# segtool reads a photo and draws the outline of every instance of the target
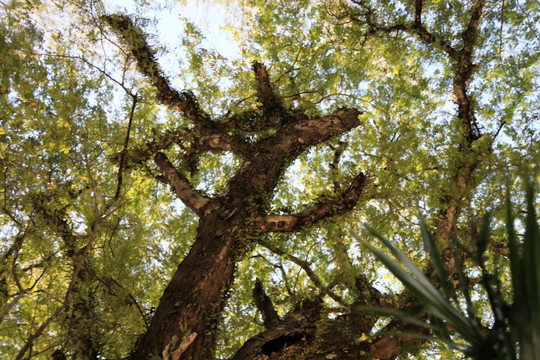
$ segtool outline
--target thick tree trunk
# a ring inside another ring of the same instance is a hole
[[[223,219],[224,209],[218,208],[200,220],[197,238],[190,252],[178,267],[170,283],[164,293],[153,317],[148,331],[138,344],[133,359],[147,359],[149,355],[170,356],[171,359],[177,359],[185,352],[195,359],[211,358],[213,350],[212,328],[218,320],[215,315],[220,314],[224,304],[225,292],[228,288],[233,278],[235,263],[235,258],[238,254],[235,250],[235,242],[239,238],[242,219]]]
[[[268,73],[262,64],[254,63],[253,69],[258,83],[259,97],[262,107],[259,111],[251,111],[215,121],[201,109],[193,94],[173,89],[155,61],[153,52],[146,42],[145,36],[127,16],[116,14],[102,18],[121,35],[136,59],[140,71],[147,76],[156,88],[160,100],[182,114],[194,124],[193,135],[195,139],[187,154],[221,150],[232,151],[244,160],[242,167],[237,171],[221,194],[212,198],[201,195],[175,167],[161,151],[183,137],[182,131],[172,137],[164,136],[130,155],[131,160],[143,161],[153,157],[161,172],[160,179],[169,185],[180,199],[199,216],[199,227],[196,240],[189,253],[180,265],[161,299],[147,332],[139,341],[131,358],[142,360],[154,356],[170,359],[210,359],[213,355],[214,343],[213,332],[214,326],[221,316],[225,294],[232,282],[236,262],[248,244],[257,239],[257,234],[272,231],[294,231],[317,221],[352,209],[364,191],[368,181],[362,173],[357,174],[348,188],[338,193],[334,198],[318,203],[298,214],[277,215],[268,213],[268,205],[280,177],[288,164],[308,148],[342,134],[360,125],[359,116],[361,112],[355,109],[339,109],[326,116],[311,118],[304,114],[286,110],[281,100],[273,91]],[[250,132],[271,130],[272,135],[263,135],[260,140],[253,142]]]
[[[232,281],[236,262],[247,244],[254,240],[256,233],[274,230],[276,224],[290,231],[323,218],[351,209],[356,203],[366,184],[366,177],[360,173],[347,190],[333,201],[319,204],[303,213],[284,216],[266,216],[266,206],[284,169],[287,157],[294,158],[304,150],[306,144],[316,144],[328,139],[332,136],[349,130],[359,124],[358,118],[359,112],[355,110],[340,110],[331,115],[316,119],[301,118],[287,125],[273,136],[259,142],[256,149],[232,178],[221,196],[210,199],[203,199],[185,186],[186,184],[163,154],[156,155],[156,162],[161,169],[165,179],[175,190],[177,194],[195,209],[200,217],[198,233],[192,249],[178,268],[171,282],[165,291],[147,332],[141,339],[133,356],[134,359],[146,359],[150,354],[178,360],[183,358],[212,359],[214,345],[212,331],[224,305],[224,296]]]

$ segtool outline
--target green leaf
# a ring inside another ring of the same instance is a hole
[[[485,251],[489,242],[490,220],[489,214],[486,214],[482,222],[482,227],[478,238],[476,242],[477,247],[476,256],[476,262],[479,264],[483,263],[482,258]]]
[[[460,288],[462,291],[465,298],[467,312],[469,319],[475,319],[476,316],[470,293],[469,286],[469,282],[464,272],[464,266],[463,266],[461,250],[458,246],[454,250],[454,258],[456,265],[456,269],[459,281],[461,286]],[[459,241],[454,234],[450,234],[450,238],[453,243],[459,243]]]
[[[435,241],[431,233],[428,229],[423,219],[421,217],[420,222],[421,233],[424,245],[428,252],[430,256],[431,261],[433,264],[436,272],[442,285],[448,296],[450,296],[457,304],[457,296],[453,285],[450,280],[450,277],[445,267],[440,253],[437,248]]]
[[[470,343],[475,344],[482,341],[482,337],[472,321],[463,316],[439,291],[420,270],[418,270],[410,260],[394,246],[390,242],[379,235],[372,233],[389,249],[399,262],[392,259],[381,250],[363,241],[363,243],[404,285],[411,292],[422,302],[428,312],[439,319],[445,322],[463,336]]]

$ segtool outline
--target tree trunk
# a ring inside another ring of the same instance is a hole
[[[213,344],[212,329],[217,320],[216,315],[220,314],[224,304],[225,293],[233,279],[235,264],[235,258],[238,254],[235,250],[236,239],[240,236],[239,231],[241,227],[242,219],[238,217],[229,222],[223,219],[223,210],[219,207],[200,220],[197,238],[190,252],[178,267],[170,283],[164,293],[150,324],[148,331],[139,343],[133,358],[138,359],[147,359],[149,354],[156,354],[165,358],[165,354],[170,355],[172,359],[177,359],[187,348],[190,356],[194,359],[211,358],[213,351]]]
[[[255,112],[251,110],[215,121],[203,111],[191,92],[180,92],[172,88],[160,69],[142,31],[126,16],[117,14],[102,17],[124,40],[137,61],[139,70],[148,77],[156,89],[160,100],[170,107],[184,114],[194,125],[192,136],[196,139],[186,154],[193,154],[205,151],[231,151],[245,161],[221,194],[210,199],[199,193],[175,167],[161,151],[173,144],[167,135],[124,157],[125,161],[145,161],[152,157],[162,173],[159,179],[170,185],[180,200],[199,216],[199,227],[196,240],[189,253],[180,265],[161,299],[146,334],[140,340],[131,358],[140,360],[155,356],[171,359],[210,359],[213,355],[214,345],[213,328],[220,318],[226,292],[233,280],[235,264],[248,244],[253,242],[259,234],[271,231],[291,232],[325,218],[351,210],[364,192],[368,182],[363,173],[357,173],[349,187],[328,200],[318,203],[298,214],[268,214],[268,205],[278,182],[289,163],[310,147],[345,133],[360,125],[359,110],[342,108],[326,116],[310,117],[305,114],[286,110],[281,100],[273,91],[267,69],[257,61],[253,67],[258,86],[258,94],[262,107]],[[252,132],[263,131],[261,138],[253,143]],[[172,137],[178,142],[185,135],[180,132]]]

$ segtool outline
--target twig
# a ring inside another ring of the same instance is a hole
[[[305,271],[308,276],[313,283],[325,294],[331,297],[335,301],[344,307],[344,308],[349,309],[350,305],[338,295],[330,289],[326,287],[315,273],[311,268],[309,263],[307,261],[299,259],[298,257],[294,256],[283,251],[277,247],[265,242],[260,241],[259,244],[265,247],[276,254],[285,258],[293,262]]]
[[[129,118],[128,127],[123,149],[121,154],[119,167],[118,172],[118,179],[117,188],[114,196],[111,200],[107,208],[111,206],[115,202],[118,200],[120,193],[123,180],[123,171],[125,166],[127,150],[129,141],[131,128],[135,110],[137,104],[138,98],[137,94],[132,96],[133,100]]]
[[[501,17],[501,22],[499,34],[499,57],[501,57],[502,51],[502,37],[504,21],[504,14],[505,0],[502,0]]]

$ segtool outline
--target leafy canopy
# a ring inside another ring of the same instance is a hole
[[[451,231],[466,241],[479,226],[476,220],[489,210],[492,217],[492,247],[483,257],[486,268],[500,267],[499,280],[511,299],[509,257],[504,232],[504,200],[500,190],[506,181],[519,184],[522,175],[539,180],[540,148],[538,119],[540,14],[537,1],[486,1],[470,58],[474,65],[466,85],[475,122],[471,131],[460,117],[455,90],[457,65],[447,48],[466,49],[465,34],[475,1],[254,1],[226,5],[235,19],[227,28],[240,46],[240,55],[228,58],[209,45],[204,32],[182,15],[173,23],[183,30],[170,49],[149,10],[163,11],[159,2],[135,1],[133,20],[148,36],[156,57],[175,86],[191,90],[210,117],[224,117],[260,107],[251,67],[253,60],[266,64],[273,87],[287,108],[317,116],[345,106],[362,110],[361,126],[342,136],[315,147],[290,162],[267,206],[274,213],[297,212],[342,190],[358,172],[367,172],[375,184],[354,211],[293,234],[269,234],[253,240],[239,263],[218,333],[218,356],[230,357],[246,339],[264,329],[252,296],[254,280],[260,278],[280,317],[294,309],[301,300],[323,293],[326,311],[334,317],[348,312],[346,305],[361,303],[365,295],[356,285],[360,276],[390,299],[402,290],[393,279],[352,237],[366,238],[366,222],[425,269],[426,255],[418,236],[419,212],[427,214],[426,223],[442,235],[452,209]],[[151,161],[128,162],[130,151],[145,151],[169,134],[182,133],[182,142],[165,151],[181,167],[183,174],[201,193],[218,195],[243,161],[229,152],[196,153],[191,164],[182,160],[193,139],[190,119],[162,105],[153,86],[138,72],[134,60],[99,18],[108,11],[104,1],[13,1],[0,3],[0,167],[1,171],[0,202],[0,354],[7,358],[21,358],[21,350],[32,339],[27,358],[48,359],[54,349],[64,349],[74,358],[84,353],[89,338],[98,358],[127,357],[138,335],[143,333],[168,281],[196,238],[197,218],[158,180],[159,170]],[[391,27],[414,23],[417,3],[421,3],[423,26],[436,40],[427,40],[412,30]],[[476,314],[485,327],[491,324],[486,293],[473,287],[473,295],[480,299]],[[510,195],[516,208],[519,234],[523,197],[520,185]],[[476,272],[471,261],[464,261],[474,279]],[[428,346],[416,357],[428,356],[433,349]],[[252,142],[270,135],[254,132]],[[373,334],[356,334],[360,342]]]

